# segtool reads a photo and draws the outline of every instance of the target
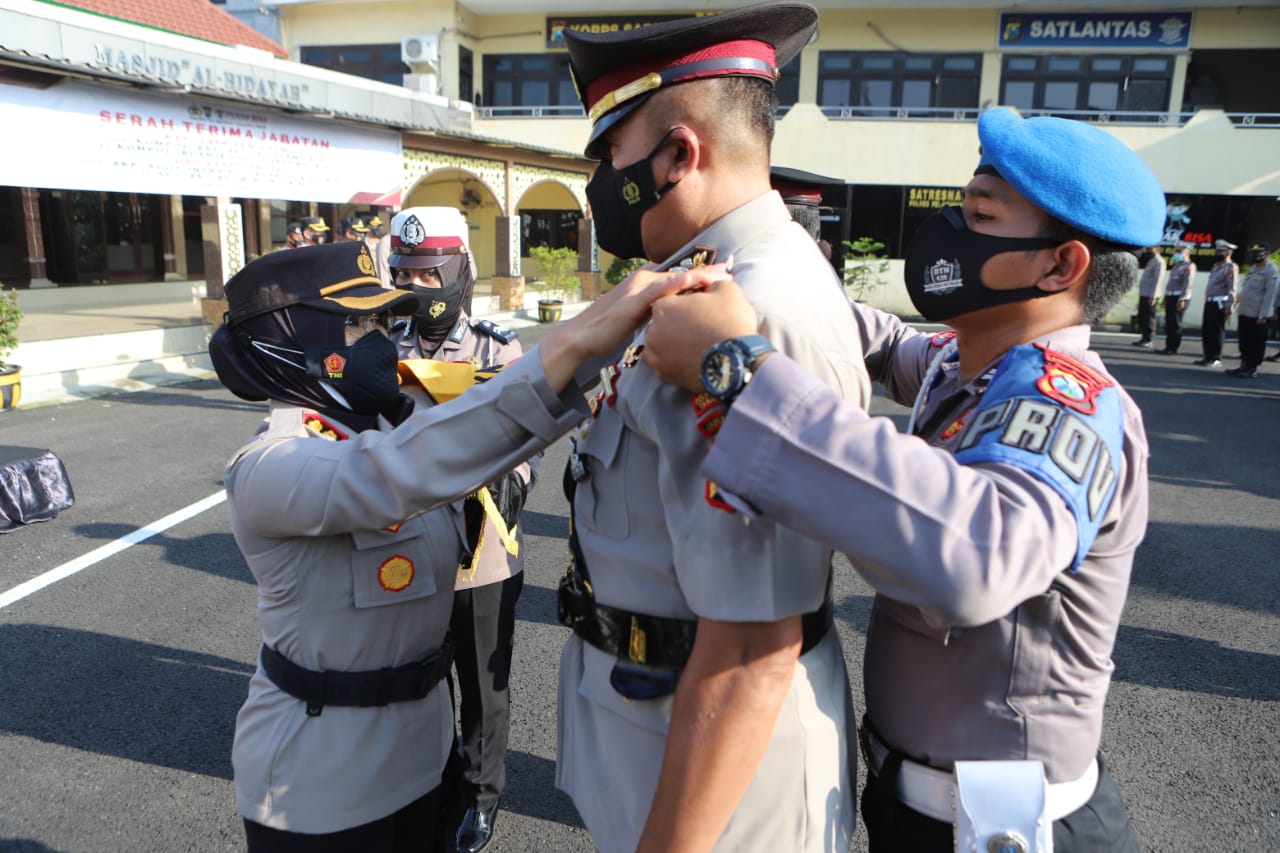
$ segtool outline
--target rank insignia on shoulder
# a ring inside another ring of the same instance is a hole
[[[447,339],[454,344],[461,343],[465,336],[467,327],[467,323],[465,318],[460,317],[451,329]]]
[[[308,412],[303,415],[303,422],[306,427],[320,436],[337,441],[347,440],[349,436],[324,418],[313,412]]]
[[[512,343],[519,336],[515,331],[504,329],[491,321],[487,319],[479,319],[473,321],[472,326],[476,329],[504,344]]]
[[[717,253],[717,249],[696,245],[690,249],[688,253],[671,264],[670,269],[691,269],[714,263]]]
[[[933,335],[930,341],[930,346],[937,349],[941,348],[952,341],[956,336],[955,330],[947,330]]]
[[[385,589],[392,592],[398,592],[403,590],[411,584],[414,577],[414,563],[409,559],[401,555],[394,555],[382,563],[378,569],[378,582]]]
[[[643,342],[630,344],[624,352],[620,362],[621,368],[630,368],[639,363],[641,355],[645,347]]]

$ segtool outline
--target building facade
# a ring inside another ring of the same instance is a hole
[[[745,4],[662,0],[600,11],[601,4],[570,0],[547,6],[514,0],[267,0],[262,4],[288,58],[206,44],[212,71],[231,63],[219,89],[163,71],[167,34],[151,33],[152,46],[124,47],[99,34],[87,59],[64,58],[59,89],[98,86],[100,96],[168,98],[174,110],[196,116],[246,103],[254,132],[280,127],[291,138],[322,138],[324,128],[339,131],[316,164],[273,148],[275,185],[250,175],[217,185],[183,180],[125,186],[137,163],[126,163],[111,191],[86,180],[18,179],[30,171],[0,164],[0,217],[29,222],[32,208],[64,224],[45,228],[46,278],[58,285],[197,274],[198,209],[209,200],[241,200],[248,257],[281,241],[284,221],[303,212],[335,218],[382,203],[455,205],[468,217],[481,276],[518,274],[532,245],[585,249],[591,265],[612,260],[595,256],[584,189],[593,165],[579,156],[588,132],[559,35],[566,26],[617,30]],[[1147,2],[1082,4],[1068,13],[1046,0],[1007,6],[911,0],[893,6],[853,0],[821,0],[817,36],[781,74],[774,163],[839,178],[845,184],[824,190],[824,235],[834,246],[866,236],[885,244],[889,258],[899,259],[917,224],[942,205],[955,203],[976,159],[975,116],[989,104],[1011,104],[1028,114],[1062,115],[1103,124],[1154,169],[1169,197],[1165,245],[1191,243],[1195,257],[1207,260],[1214,240],[1280,242],[1280,95],[1271,83],[1280,61],[1280,8],[1273,2],[1206,1],[1190,9]],[[78,14],[34,0],[0,0],[0,111],[29,81],[21,75],[60,73],[36,62],[4,16]],[[0,243],[0,280],[22,282],[24,258],[38,257],[28,233],[21,242]],[[125,122],[103,119],[96,133],[136,126],[131,107]],[[370,155],[353,172],[338,155],[355,149]],[[881,296],[886,307],[908,308],[893,284]],[[228,140],[224,127],[201,140],[210,150]],[[161,157],[192,160],[190,149],[160,151]],[[361,176],[357,187],[318,172]],[[93,241],[74,233],[88,215]],[[98,245],[85,261],[80,246]]]

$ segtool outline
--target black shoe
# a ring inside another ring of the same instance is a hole
[[[1158,351],[1158,354],[1171,355],[1177,354],[1176,350],[1166,347],[1163,349]]]
[[[1210,364],[1212,360],[1205,358],[1194,360],[1193,364],[1200,366],[1204,366]]]
[[[1256,372],[1257,371],[1243,367],[1225,371],[1226,374],[1235,378],[1250,379],[1256,379]]]
[[[1131,342],[1131,345],[1140,347],[1144,347],[1148,348],[1152,346],[1152,340],[1138,340]]]
[[[468,808],[464,814],[456,836],[456,847],[457,853],[477,853],[486,847],[492,837],[498,807],[496,804],[488,809],[481,809],[474,807]]]
[[[1272,362],[1280,362],[1280,353],[1270,356],[1266,357],[1264,360]]]

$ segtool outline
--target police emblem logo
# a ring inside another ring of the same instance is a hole
[[[368,250],[367,246],[362,245],[357,258],[357,266],[361,273],[367,276],[375,276],[376,272],[375,263]]]
[[[398,592],[403,590],[411,584],[414,576],[414,563],[409,559],[401,555],[394,555],[382,563],[378,568],[378,582],[385,589],[392,592]]]
[[[343,378],[343,372],[345,367],[346,361],[342,356],[335,352],[329,355],[323,359],[324,368],[328,378],[335,379],[339,379]]]
[[[416,215],[410,215],[402,225],[399,237],[402,244],[410,249],[415,248],[426,239],[426,233],[425,228]]]
[[[1108,377],[1082,362],[1038,344],[1044,356],[1044,374],[1037,380],[1036,387],[1043,395],[1089,416],[1097,410],[1097,397],[1106,388],[1114,384]]]
[[[959,262],[955,260],[950,261],[939,259],[927,269],[925,275],[924,292],[931,294],[948,294],[963,286],[962,274]]]
[[[624,199],[628,205],[633,205],[639,202],[641,194],[639,187],[634,180],[627,180],[622,187],[622,194]]]
[[[443,301],[433,301],[428,310],[428,314],[433,318],[437,318],[444,312],[447,307],[447,303]]]

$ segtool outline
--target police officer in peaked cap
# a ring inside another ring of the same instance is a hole
[[[854,825],[853,717],[840,640],[831,627],[830,550],[770,521],[748,522],[697,469],[714,441],[724,402],[664,385],[640,359],[645,340],[641,333],[602,372],[601,387],[569,465],[573,561],[560,590],[561,619],[573,628],[560,660],[557,785],[571,796],[599,850],[817,851],[848,848]],[[716,276],[731,266],[759,314],[758,329],[854,405],[865,406],[870,390],[853,321],[832,269],[768,183],[778,68],[797,55],[817,27],[817,11],[807,3],[776,2],[603,35],[564,30],[575,81],[592,124],[586,154],[600,162],[586,189],[601,248],[618,257],[644,257],[660,270],[689,265]],[[757,337],[745,350],[755,359],[765,338]]]
[[[458,567],[450,629],[455,648],[462,763],[456,811],[460,816],[455,839],[458,853],[475,853],[489,844],[505,782],[505,761],[510,715],[509,679],[515,629],[515,610],[523,585],[524,552],[519,515],[537,473],[541,454],[537,454],[488,485],[491,501],[474,494],[469,509],[484,519],[476,544]],[[476,283],[470,250],[468,223],[457,209],[449,207],[412,207],[398,213],[391,222],[391,266],[396,287],[418,295],[419,307],[411,316],[391,329],[401,360],[429,359],[449,363],[467,362],[479,369],[505,365],[524,354],[516,334],[486,319],[471,319],[464,308]],[[431,404],[430,389],[409,385],[425,406]]]
[[[397,380],[397,349],[385,334],[389,317],[414,313],[420,300],[413,292],[383,288],[364,243],[341,243],[267,255],[246,265],[226,284],[227,315],[209,344],[218,379],[241,399],[270,402],[266,419],[226,466],[225,479],[232,532],[257,582],[263,647],[237,722],[232,755],[236,801],[251,851],[348,850],[382,851],[451,849],[455,828],[442,815],[453,797],[444,773],[454,739],[450,694],[443,680],[453,656],[447,638],[457,568],[467,549],[468,527],[452,503],[523,462],[580,422],[589,407],[573,375],[584,361],[610,352],[645,316],[653,297],[690,285],[689,276],[638,275],[553,332],[540,346],[490,380],[445,404],[415,410]]]
[[[777,520],[839,548],[877,592],[867,635],[864,681],[867,708],[861,736],[869,776],[861,804],[872,851],[1057,851],[1061,853],[1137,853],[1141,848],[1099,749],[1115,644],[1136,550],[1146,530],[1148,446],[1139,408],[1089,348],[1090,328],[1129,290],[1137,270],[1136,249],[1159,242],[1165,219],[1165,195],[1148,167],[1115,137],[1089,124],[996,108],[978,118],[981,157],[960,206],[945,208],[919,226],[906,251],[903,274],[915,308],[926,320],[951,325],[946,333],[917,332],[894,316],[853,303],[868,368],[892,400],[914,407],[907,434],[843,401],[789,357],[771,353],[749,374],[735,367],[727,341],[755,331],[756,315],[732,282],[655,304],[644,357],[671,381],[734,398],[701,472],[748,511]]]

